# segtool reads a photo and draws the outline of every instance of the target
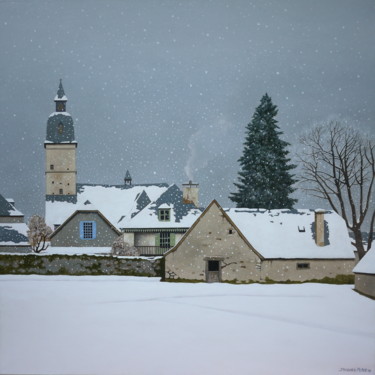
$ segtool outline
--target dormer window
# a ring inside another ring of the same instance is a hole
[[[158,215],[159,221],[170,221],[170,209],[159,209],[158,211]]]
[[[64,127],[62,123],[59,123],[58,127],[57,128],[59,134],[62,134],[64,129]]]

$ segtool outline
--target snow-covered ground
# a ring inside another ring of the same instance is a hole
[[[162,283],[156,278],[115,277],[25,276],[0,276],[0,374],[187,374],[191,375],[208,374],[289,374],[327,374],[375,372],[375,302],[354,292],[351,285],[341,286],[318,284],[284,285],[247,285]]]

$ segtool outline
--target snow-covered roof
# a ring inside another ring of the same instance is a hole
[[[371,248],[355,267],[353,270],[354,273],[375,274],[375,248]]]
[[[325,227],[325,246],[317,246],[315,242],[315,218],[314,211],[306,209],[290,210],[286,209],[276,210],[231,208],[224,210],[253,247],[257,251],[266,258],[273,259],[354,259],[354,255],[346,226],[344,221],[339,215],[332,211],[325,211],[324,215]]]
[[[51,117],[60,115],[65,116],[71,117],[71,115],[67,112],[54,112],[50,114],[49,117],[49,118]]]
[[[9,216],[23,216],[23,215],[20,211],[16,209],[12,203],[11,203],[0,194],[0,216],[4,217]]]
[[[67,101],[68,99],[66,95],[64,95],[61,97],[60,98],[57,94],[54,99],[54,101]]]
[[[28,228],[25,223],[0,223],[0,246],[28,246],[29,244],[27,236],[27,232]]]
[[[77,210],[95,209],[100,211],[113,225],[119,228],[119,221],[123,219],[127,220],[136,214],[151,202],[157,200],[167,189],[169,185],[161,183],[162,184],[126,185],[107,185],[77,184],[77,196],[46,196],[46,222],[52,229],[54,225],[60,225]]]
[[[118,224],[120,228],[124,228],[126,230],[152,228],[189,228],[202,213],[202,209],[196,207],[192,204],[183,204],[183,194],[181,190],[177,185],[173,184],[156,200],[154,200],[148,204],[145,208],[134,215],[125,217]],[[159,221],[158,209],[170,209],[170,221]]]

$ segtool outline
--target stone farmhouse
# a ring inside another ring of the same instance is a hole
[[[14,201],[11,199],[5,199],[0,193],[0,252],[27,252],[30,248],[27,236],[28,227],[24,222],[24,215],[18,210],[15,207]]]
[[[165,253],[165,279],[216,282],[268,282],[303,281],[327,277],[334,278],[339,275],[350,275],[356,261],[344,221],[339,215],[331,211],[293,210],[237,209],[224,209],[214,200],[199,217],[175,247]]]
[[[138,247],[141,254],[150,255],[162,254],[176,243],[200,214],[202,210],[198,208],[198,186],[191,183],[184,185],[184,194],[177,185],[169,185],[165,183],[135,184],[128,170],[125,174],[124,183],[119,185],[87,184],[77,183],[76,152],[78,144],[75,138],[73,119],[66,109],[67,99],[61,81],[55,99],[55,111],[48,117],[46,139],[44,143],[46,159],[45,170],[46,181],[45,214],[46,222],[54,231],[51,237],[51,247],[87,247],[110,247],[116,237],[125,232],[124,239],[129,245]]]

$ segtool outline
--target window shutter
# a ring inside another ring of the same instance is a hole
[[[96,223],[94,220],[92,223],[92,239],[95,239],[96,237]]]
[[[82,220],[80,223],[79,229],[80,235],[80,239],[84,239],[83,225],[84,223]]]
[[[155,236],[155,246],[158,247],[160,246],[160,235],[158,232]]]
[[[175,246],[176,241],[176,237],[175,233],[170,233],[170,245],[171,247]]]

